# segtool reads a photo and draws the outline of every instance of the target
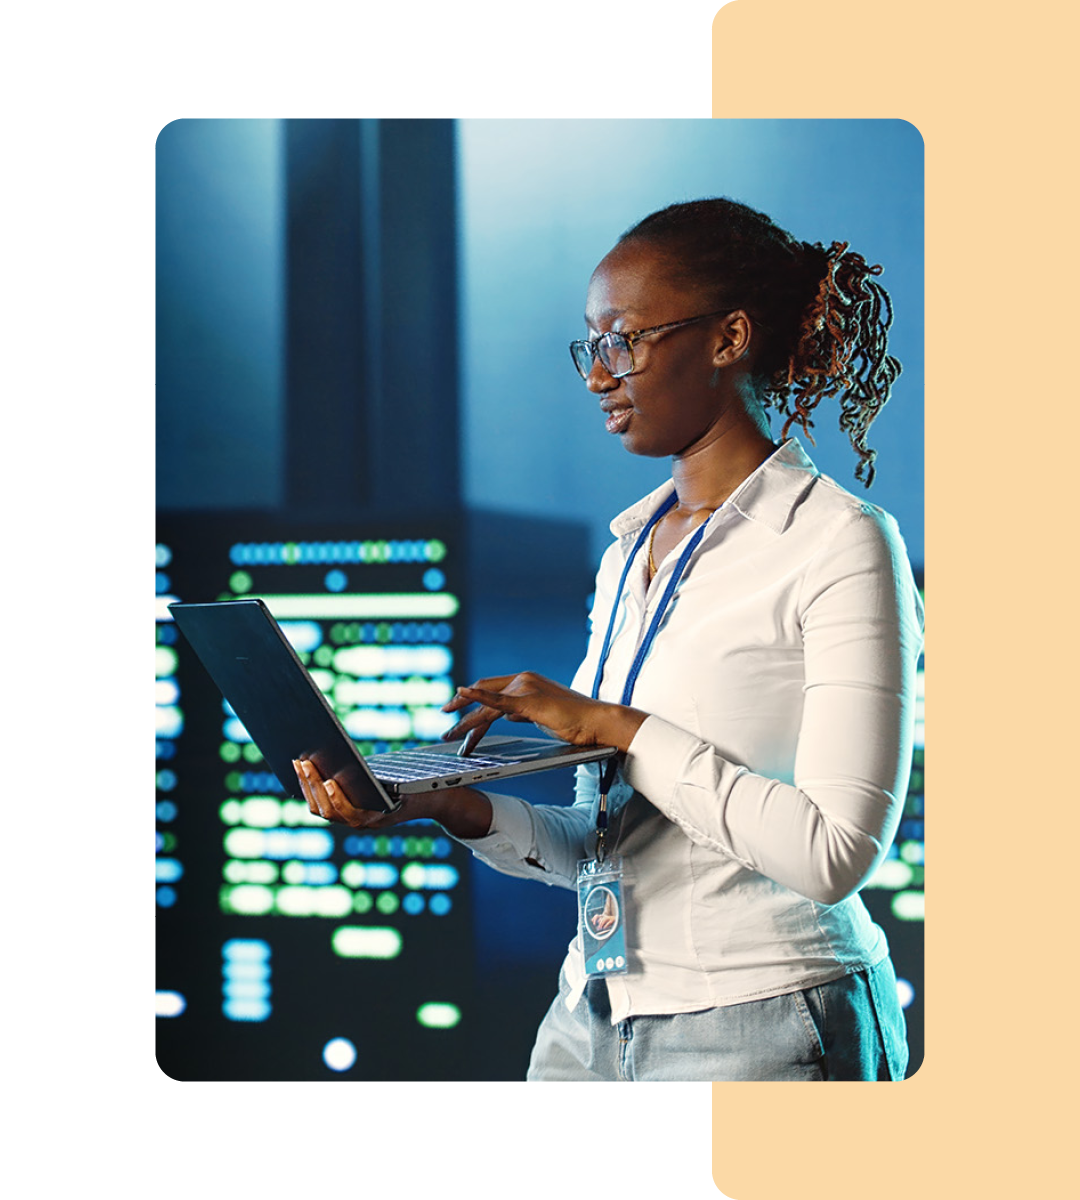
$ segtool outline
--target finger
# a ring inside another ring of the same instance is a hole
[[[489,677],[476,681],[471,687],[476,688],[484,688],[493,692],[500,692],[511,684],[517,675],[505,675],[496,677]],[[452,712],[465,707],[474,702],[462,693],[470,689],[463,685],[457,689],[454,696],[443,707],[443,711]]]
[[[345,795],[341,788],[332,780],[328,780],[323,786],[334,815],[333,820],[356,827],[364,823],[363,819],[364,815],[363,811],[355,808]]]
[[[308,760],[300,760],[302,784],[305,788],[309,803],[309,811],[325,820],[331,821],[335,819],[335,810],[328,797],[325,786],[317,769],[313,763]]]
[[[462,744],[458,751],[460,755],[465,756],[469,755],[482,738],[486,735],[492,723],[501,715],[492,711],[485,719],[478,719],[479,710],[446,732],[443,736],[443,741],[453,741],[462,738]]]
[[[316,802],[307,778],[303,770],[303,763],[299,760],[293,760],[293,766],[296,773],[303,799],[306,801],[309,811],[314,815],[320,815]]]
[[[469,700],[494,709],[500,714],[521,712],[529,700],[516,694],[503,691],[496,691],[478,686],[458,688],[458,692],[463,695]]]

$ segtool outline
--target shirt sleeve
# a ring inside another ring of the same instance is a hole
[[[493,819],[487,835],[476,839],[459,839],[476,857],[500,872],[521,878],[540,880],[548,884],[570,888],[576,887],[577,863],[592,854],[595,846],[594,813],[595,782],[578,783],[578,794],[588,799],[569,806],[533,805],[517,797],[486,793],[492,805]],[[579,782],[587,772],[579,767]]]
[[[654,715],[646,718],[629,749],[623,771],[626,780],[695,841],[821,904],[835,905],[859,889],[876,869],[896,832],[908,783],[914,728],[915,673],[922,644],[922,608],[901,538],[890,516],[866,504],[849,517],[810,562],[804,575],[798,606],[804,649],[804,701],[791,784],[766,777],[722,757],[709,742]]]
[[[599,770],[596,764],[580,764],[575,773],[575,800],[570,806],[532,805],[520,798],[486,793],[494,810],[488,834],[479,839],[456,839],[488,865],[505,874],[542,881],[550,885],[576,888],[578,862],[595,854],[595,831]],[[622,561],[617,542],[606,551],[598,575],[593,607],[589,619],[590,636],[586,655],[571,683],[572,689],[589,695],[601,648],[602,635],[598,630],[610,608]]]

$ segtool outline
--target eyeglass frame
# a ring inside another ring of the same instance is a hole
[[[636,369],[636,364],[633,347],[635,343],[645,337],[658,333],[668,331],[717,316],[725,315],[738,310],[733,308],[709,313],[636,331],[609,331],[594,339],[576,339],[570,343],[569,350],[576,370],[583,380],[587,380],[594,364],[599,359],[603,368],[612,378],[619,379],[634,373]],[[617,373],[610,370],[600,354],[600,342],[619,337],[626,343],[631,365],[628,370]],[[589,347],[591,357],[589,370],[583,373],[574,352],[577,346]]]

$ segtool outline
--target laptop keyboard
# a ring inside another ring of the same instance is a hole
[[[489,767],[499,767],[522,760],[511,758],[490,758],[474,753],[463,759],[443,753],[434,753],[422,750],[405,750],[370,757],[365,760],[376,778],[390,782],[407,782],[450,775],[462,770]]]

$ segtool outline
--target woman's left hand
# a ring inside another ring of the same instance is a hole
[[[558,739],[580,746],[613,745],[624,751],[646,715],[635,710],[592,699],[531,671],[482,679],[470,687],[459,687],[453,699],[444,706],[444,711],[457,712],[474,702],[481,706],[469,713],[444,735],[445,741],[464,737],[463,755],[470,753],[499,716],[514,721],[529,721]]]

